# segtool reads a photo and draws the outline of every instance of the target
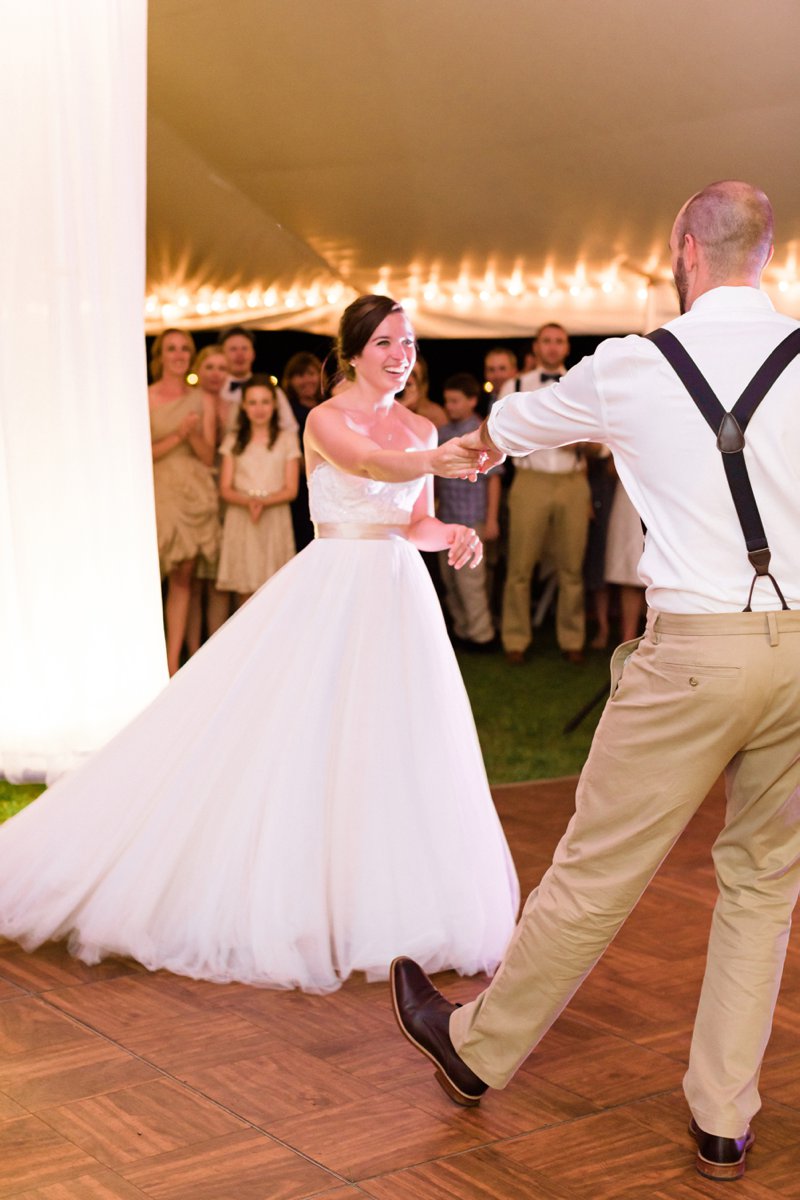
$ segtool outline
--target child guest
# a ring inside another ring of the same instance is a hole
[[[494,645],[495,633],[489,607],[485,564],[483,560],[471,571],[456,571],[448,562],[448,553],[440,552],[439,559],[441,576],[445,590],[445,603],[451,619],[454,638],[466,649],[488,649]],[[473,482],[463,479],[436,479],[439,520],[472,526],[484,542],[492,542],[500,536],[498,518],[501,490],[501,475],[504,468],[500,466]],[[444,386],[444,404],[447,420],[438,430],[439,444],[477,429],[481,422],[475,411],[481,392],[481,386],[475,377],[467,373],[459,373],[448,378]]]
[[[289,504],[297,495],[300,453],[297,437],[293,430],[279,430],[276,390],[268,376],[254,376],[245,384],[236,433],[228,435],[221,445],[220,494],[227,506],[224,522],[217,585],[218,589],[237,592],[240,604],[294,556],[295,548]]]

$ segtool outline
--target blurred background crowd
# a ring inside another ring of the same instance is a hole
[[[237,325],[198,350],[189,331],[168,328],[150,342],[151,383],[149,396],[157,528],[169,667],[171,675],[259,587],[314,537],[301,444],[306,418],[326,393],[320,338],[311,336],[282,362],[257,362],[257,335]],[[644,535],[639,519],[615,473],[613,459],[605,446],[584,444],[541,451],[505,463],[477,482],[437,479],[437,511],[441,519],[473,526],[484,540],[485,556],[478,570],[453,571],[445,553],[425,555],[454,645],[463,651],[503,654],[509,666],[521,666],[530,652],[536,628],[551,618],[564,661],[579,667],[587,651],[638,636],[644,611],[644,592],[636,570]],[[435,377],[421,353],[398,401],[433,421],[441,442],[475,429],[494,403],[511,391],[529,391],[556,383],[574,358],[566,329],[548,322],[523,346],[438,343]]]

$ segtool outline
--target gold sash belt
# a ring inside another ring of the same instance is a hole
[[[388,539],[396,537],[407,538],[408,526],[374,523],[374,524],[350,522],[315,523],[315,537],[320,538],[331,538],[373,540]]]

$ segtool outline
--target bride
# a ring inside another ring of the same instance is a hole
[[[150,706],[94,756],[0,828],[0,934],[31,949],[46,940],[68,938],[70,952],[91,964],[112,953],[190,977],[323,992],[333,990],[354,970],[385,979],[392,957],[409,954],[430,973],[452,967],[465,974],[494,970],[513,930],[519,897],[516,876],[490,794],[468,701],[432,586],[417,550],[447,549],[456,568],[478,563],[482,549],[473,529],[440,523],[432,514],[432,476],[467,476],[478,469],[477,455],[453,442],[437,447],[434,426],[394,401],[415,362],[415,336],[402,308],[385,296],[364,296],[348,307],[340,323],[337,351],[348,385],[309,414],[304,441],[316,540],[281,570],[185,665]]]

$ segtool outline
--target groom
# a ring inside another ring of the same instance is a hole
[[[503,1088],[547,1031],[610,943],[660,864],[720,773],[725,772],[728,811],[713,852],[719,890],[684,1087],[700,1173],[715,1180],[739,1178],[753,1137],[749,1123],[759,1108],[758,1077],[771,1026],[800,879],[800,408],[800,326],[774,310],[759,281],[772,253],[772,209],[765,194],[744,182],[726,181],[707,186],[682,205],[671,234],[672,268],[683,314],[654,338],[609,339],[550,388],[505,397],[463,445],[484,450],[487,467],[510,455],[589,440],[610,445],[620,478],[648,529],[640,573],[646,585],[649,610],[645,638],[616,654],[615,683],[577,788],[575,813],[538,888],[531,893],[506,954],[488,989],[462,1008],[447,1002],[412,960],[400,958],[391,965],[395,1013],[405,1036],[437,1066],[437,1079],[454,1102],[474,1106],[489,1087]],[[760,407],[727,419],[714,442],[723,414],[692,365],[681,361],[683,347],[727,411],[785,338],[793,334],[750,389],[750,400],[767,390]]]

